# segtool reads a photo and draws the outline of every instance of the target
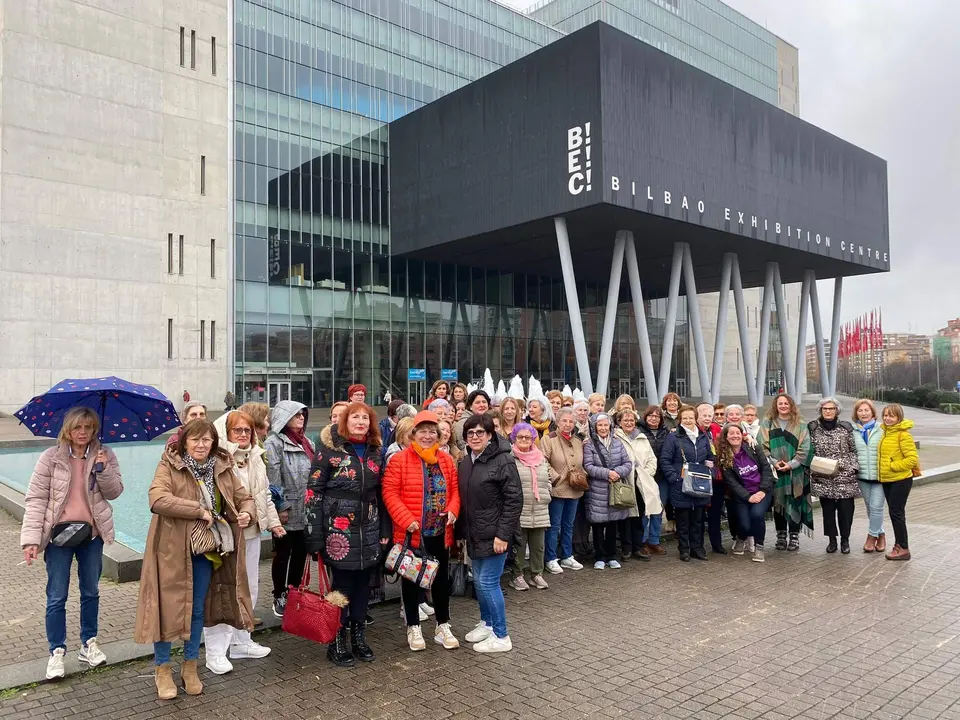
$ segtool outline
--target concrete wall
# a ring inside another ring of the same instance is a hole
[[[220,401],[226,388],[227,168],[227,0],[0,0],[2,72],[0,196],[0,410],[10,411],[63,378],[112,374],[155,385],[176,401],[185,388],[199,401]],[[216,322],[216,360],[210,360],[210,321]],[[168,233],[174,236],[173,273],[167,267]],[[173,357],[168,359],[167,320],[173,320]],[[200,359],[200,321],[206,325],[205,359]],[[200,155],[206,156],[205,194],[201,194]],[[211,37],[217,37],[217,73],[213,75]],[[211,278],[211,238],[216,240],[215,278]],[[180,65],[180,26],[184,28],[184,66]],[[184,237],[183,272],[179,255],[179,235]],[[191,31],[196,32],[196,54],[191,53]]]
[[[778,37],[776,40],[777,48],[778,83],[779,107],[787,112],[800,117],[799,49]]]

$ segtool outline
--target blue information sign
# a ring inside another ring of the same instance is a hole
[[[408,381],[426,381],[426,368],[408,368]]]
[[[458,381],[458,369],[441,369],[441,379],[449,381]]]

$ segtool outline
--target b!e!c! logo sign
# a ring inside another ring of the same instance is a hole
[[[567,147],[568,189],[571,195],[577,195],[584,191],[591,191],[592,187],[591,152],[591,123],[587,122],[582,126],[578,126],[568,129],[567,134],[568,138]]]

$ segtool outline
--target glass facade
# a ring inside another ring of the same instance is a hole
[[[543,0],[528,11],[531,16],[569,33],[601,19],[611,25],[653,46],[741,89],[776,105],[779,99],[776,36],[753,21],[718,0],[594,0]]]
[[[293,399],[315,407],[345,398],[348,385],[359,381],[368,387],[368,401],[380,403],[385,391],[417,401],[444,370],[455,371],[462,382],[478,381],[488,366],[495,379],[535,374],[547,388],[576,383],[576,366],[561,279],[390,257],[389,143],[386,123],[537,49],[564,34],[540,21],[487,0],[235,0],[235,233],[236,391],[243,401]],[[643,394],[639,353],[631,305],[623,303],[619,311],[610,390]],[[583,283],[579,289],[591,366],[597,366],[606,288]],[[686,392],[690,364],[685,304],[681,300],[671,387]],[[662,299],[648,301],[648,315],[655,360],[659,358],[666,307]]]

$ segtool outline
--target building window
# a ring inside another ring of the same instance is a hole
[[[173,359],[173,318],[168,319],[167,326],[167,355],[168,359]]]
[[[168,233],[168,242],[167,265],[167,274],[173,274],[174,260],[174,240],[173,233]]]
[[[217,48],[216,37],[211,37],[211,67],[212,75],[215,76],[217,75]]]
[[[215,361],[216,357],[216,321],[210,320],[210,359]]]
[[[179,235],[179,275],[182,276],[184,275],[185,258],[184,237],[183,235]]]
[[[206,159],[204,155],[201,155],[200,162],[200,194],[205,196],[206,184],[205,172],[206,170]]]
[[[196,70],[196,31],[191,29],[190,37],[191,49],[190,47],[191,55],[191,69]]]
[[[185,28],[182,26],[180,26],[180,32],[179,41],[180,39],[179,58],[180,66],[184,68],[185,62]]]
[[[210,278],[216,278],[216,240],[211,237],[210,244]]]
[[[201,319],[200,324],[200,360],[204,360],[206,352],[206,321]]]

